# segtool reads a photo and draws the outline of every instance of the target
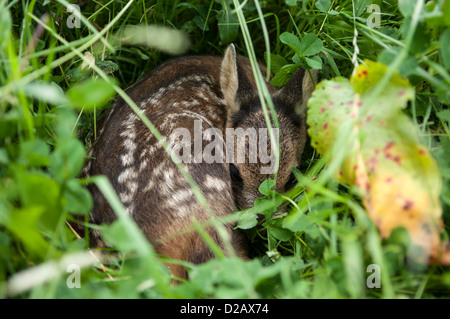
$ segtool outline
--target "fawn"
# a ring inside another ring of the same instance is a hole
[[[192,143],[198,130],[211,133],[223,132],[230,128],[255,129],[267,127],[257,94],[254,78],[249,59],[236,55],[234,46],[230,44],[223,58],[214,56],[191,56],[172,59],[157,67],[126,92],[130,96],[159,131],[170,148],[178,150],[178,155],[187,171],[199,187],[216,217],[224,217],[236,210],[235,202],[242,209],[251,207],[258,194],[259,184],[274,174],[260,174],[261,161],[249,161],[250,152],[245,152],[243,161],[206,161],[193,154],[198,145],[203,151],[211,142],[213,135],[217,142],[223,142],[218,134],[205,134]],[[192,218],[201,223],[209,220],[212,216],[198,203],[190,186],[166,151],[132,110],[120,98],[108,112],[100,125],[100,132],[90,151],[90,157],[83,170],[83,176],[104,175],[108,177],[127,211],[153,245],[157,253],[168,257],[193,263],[202,263],[215,256],[197,231],[185,231],[192,223]],[[279,91],[267,83],[278,115],[281,153],[276,188],[283,192],[291,174],[291,166],[298,167],[306,140],[305,112],[307,100],[312,93],[313,87],[310,77],[300,68],[284,88]],[[224,243],[214,227],[206,227],[207,233],[227,255],[234,254],[245,259],[247,255],[245,236],[232,223],[225,225],[233,251],[226,251]],[[89,188],[94,200],[94,206],[90,216],[90,221],[97,224],[114,222],[115,214],[99,190],[92,184]],[[220,152],[235,151],[234,157],[253,141],[245,135],[245,145],[234,143],[234,149],[222,147],[223,143],[216,143],[213,158]],[[188,278],[185,267],[172,264],[167,266],[175,277]],[[90,236],[92,246],[101,243],[100,233],[94,230]],[[260,66],[262,74],[266,74],[265,68]]]

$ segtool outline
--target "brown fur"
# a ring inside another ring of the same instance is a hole
[[[128,212],[160,254],[171,258],[197,263],[205,262],[215,256],[196,231],[187,231],[194,219],[200,223],[208,221],[211,217],[195,198],[189,185],[170,158],[155,138],[121,98],[109,112],[100,126],[100,133],[90,152],[91,159],[87,163],[83,171],[83,176],[104,175],[108,177]],[[257,99],[254,79],[248,58],[237,57],[231,45],[224,58],[208,56],[184,57],[171,60],[159,66],[126,92],[165,138],[168,144],[181,145],[182,141],[173,137],[175,128],[186,128],[191,134],[193,146],[194,126],[195,120],[202,120],[202,129],[215,128],[225,132],[226,127],[264,127],[265,123]],[[240,180],[236,180],[236,171],[234,167],[230,177],[230,166],[226,163],[198,163],[192,162],[183,164],[203,193],[208,203],[217,217],[227,216],[235,210],[235,200],[240,207],[248,208],[258,196],[258,185],[270,176],[259,174],[260,164],[236,164]],[[278,109],[281,132],[281,160],[276,189],[282,190],[290,175],[290,166],[298,166],[306,138],[306,130],[303,116],[291,112],[296,107],[291,105],[293,100],[297,103],[295,94],[286,100],[282,91],[277,92],[272,86],[268,85]],[[94,186],[88,186],[94,200],[94,207],[90,215],[91,222],[99,224],[113,222],[117,217],[99,190]],[[242,234],[233,223],[226,225],[235,255],[246,259],[246,245]],[[167,265],[175,277],[187,278],[187,271],[180,265]],[[207,227],[206,231],[223,251],[227,252],[214,227]],[[100,234],[94,230],[91,234],[91,245],[97,245],[101,242]],[[301,98],[302,84],[294,83],[290,89],[299,89]],[[202,138],[202,149],[210,142]]]
[[[275,92],[271,89],[272,98],[279,122],[280,148],[280,160],[275,189],[280,192],[284,192],[291,175],[291,167],[299,167],[307,137],[305,115],[306,117],[306,104],[314,88],[309,74],[300,67],[283,89]],[[268,128],[254,85],[249,83],[247,72],[243,72],[240,61],[234,62],[233,56],[235,56],[234,47],[230,46],[227,51],[222,66],[222,90],[225,96],[229,96],[227,100],[228,112],[227,127],[235,128],[240,126],[244,131],[250,128]],[[274,178],[274,174],[260,174],[261,167],[266,165],[259,162],[255,163],[249,163],[248,154],[245,163],[235,163],[236,170],[232,168],[233,190],[238,206],[243,209],[247,209],[253,206],[254,200],[262,195],[258,190],[261,183],[268,178]],[[267,145],[268,153],[270,154],[271,145],[269,141]],[[317,72],[312,72],[313,77],[317,80]],[[247,142],[245,150],[249,148]],[[235,149],[235,156],[239,150]]]

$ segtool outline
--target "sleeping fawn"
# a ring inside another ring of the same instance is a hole
[[[191,56],[172,59],[156,68],[126,92],[158,130],[167,146],[171,149],[198,186],[212,211],[213,216],[197,200],[191,187],[163,146],[150,132],[146,126],[121,98],[108,112],[100,125],[100,132],[89,153],[90,157],[83,170],[83,176],[104,175],[109,179],[128,213],[153,245],[157,253],[172,258],[198,264],[215,257],[213,253],[198,232],[191,229],[193,219],[201,224],[214,218],[229,216],[238,207],[244,209],[251,207],[255,199],[260,196],[258,189],[262,181],[274,176],[273,163],[274,159],[266,122],[262,111],[249,59],[236,55],[234,46],[230,44],[223,58],[211,56]],[[279,128],[276,132],[279,139],[280,158],[275,189],[283,192],[289,183],[291,168],[299,165],[306,139],[305,111],[307,101],[313,90],[312,82],[307,72],[300,68],[283,89],[277,90],[268,84],[279,122]],[[215,227],[205,227],[206,232],[227,255],[233,254],[246,259],[247,251],[244,235],[235,228],[235,223],[224,224],[233,251],[225,249],[225,243]],[[116,217],[103,195],[95,186],[88,186],[95,202],[90,217],[91,222],[98,224],[113,222]],[[174,277],[187,278],[188,274],[185,268],[179,265],[167,265]],[[91,245],[101,244],[100,232],[93,230],[90,235]],[[261,67],[262,74],[267,72]]]

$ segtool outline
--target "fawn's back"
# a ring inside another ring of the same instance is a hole
[[[88,176],[105,175],[111,182],[127,212],[136,222],[159,253],[174,258],[198,263],[211,258],[212,254],[197,234],[191,233],[180,236],[175,236],[190,224],[192,216],[200,223],[211,218],[204,207],[198,203],[190,186],[162,146],[145,125],[125,102],[120,99],[107,114],[100,125],[100,133],[89,154],[91,158],[87,163],[82,174]],[[201,123],[203,132],[209,128],[225,130],[227,110],[220,87],[220,69],[222,58],[209,56],[201,57],[186,57],[174,59],[158,67],[127,91],[128,94],[163,136],[163,140],[171,147],[180,142],[175,131],[179,128],[188,129],[194,139],[194,123]],[[229,215],[235,209],[229,167],[226,163],[191,163],[184,164],[188,172],[203,193],[209,205],[218,217]],[[113,222],[116,218],[114,212],[96,186],[89,186],[94,199],[94,206],[90,216],[92,222],[98,224]],[[232,225],[227,225],[237,256],[245,257],[243,238],[235,232],[231,232]],[[91,235],[91,243],[97,245],[101,235],[95,231]],[[210,230],[208,234],[220,244],[220,241],[215,231]],[[185,277],[183,270],[172,269],[176,276]],[[207,137],[202,140],[202,149],[208,144]],[[243,63],[249,63],[242,58]]]
[[[261,182],[274,175],[260,173],[261,161],[249,161],[250,152],[244,152],[245,160],[235,162],[198,160],[197,148],[204,149],[210,147],[213,139],[223,139],[219,134],[203,134],[198,141],[198,132],[225,132],[227,128],[241,127],[247,130],[267,127],[260,105],[249,60],[235,55],[234,46],[229,46],[224,58],[208,56],[184,57],[171,60],[159,66],[127,91],[129,95],[162,135],[169,148],[177,150],[185,168],[202,192],[209,206],[217,217],[227,216],[235,210],[235,200],[240,208],[248,208],[259,195],[258,188]],[[162,146],[133,111],[121,98],[106,115],[100,126],[100,133],[89,154],[91,158],[83,170],[84,176],[107,175],[127,211],[154,245],[157,252],[166,256],[195,263],[200,263],[215,257],[197,232],[185,232],[194,219],[201,223],[209,220],[211,216],[197,200],[191,187]],[[299,165],[306,138],[306,127],[304,121],[304,105],[313,88],[302,70],[296,73],[285,89],[277,91],[268,84],[269,90],[272,94],[280,124],[280,139],[281,157],[277,180],[277,190],[284,190],[289,181],[290,167]],[[95,186],[88,186],[94,198],[94,206],[90,215],[91,223],[112,223],[116,217],[106,200]],[[234,253],[242,258],[246,257],[246,248],[242,233],[234,229],[235,223],[225,224]],[[226,253],[225,246],[214,227],[206,227],[207,233]],[[168,265],[174,276],[186,278],[188,273],[180,266]],[[247,136],[244,144],[233,144],[235,156],[252,142]],[[92,244],[100,242],[100,234],[94,230],[91,235]],[[270,142],[262,148],[271,154]],[[231,151],[224,146],[220,151]],[[212,153],[219,151],[216,146]]]

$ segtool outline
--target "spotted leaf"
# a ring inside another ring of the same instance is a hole
[[[411,250],[413,257],[422,261],[438,261],[445,264],[450,263],[450,253],[439,240],[439,235],[442,229],[440,197],[442,180],[435,161],[424,146],[420,144],[416,128],[401,111],[414,96],[414,88],[395,72],[381,91],[377,86],[388,70],[386,66],[375,62],[367,61],[364,65],[360,66],[350,80],[342,78],[321,82],[316,88],[309,102],[308,118],[309,132],[312,144],[320,154],[328,156],[330,164],[337,166],[337,176],[341,181],[359,189],[363,203],[370,217],[377,226],[383,238],[387,238],[396,227],[403,227],[407,229],[416,248]]]

